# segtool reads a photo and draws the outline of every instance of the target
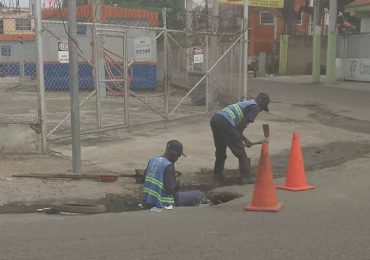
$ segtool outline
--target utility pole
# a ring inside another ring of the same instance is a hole
[[[47,126],[46,111],[45,92],[44,77],[43,56],[42,35],[41,12],[41,0],[35,0],[34,3],[35,25],[36,33],[37,57],[37,78],[38,100],[38,120],[40,128],[41,144],[42,152],[45,153],[47,152],[47,142],[46,137],[47,133]]]
[[[71,103],[71,121],[72,143],[72,165],[74,173],[81,173],[81,158],[80,135],[80,122],[79,99],[79,92],[78,69],[78,63],[77,56],[78,58],[77,47],[77,31],[76,8],[76,0],[68,0],[68,32],[69,66],[69,80]]]
[[[314,28],[313,45],[313,53],[312,74],[312,82],[315,83],[320,83],[320,79],[321,53],[321,21],[320,4],[319,0],[315,0],[314,3],[314,20],[313,24]]]
[[[243,99],[247,101],[248,87],[248,31],[249,25],[248,18],[249,20],[248,11],[249,11],[248,6],[249,2],[248,0],[244,0],[244,4],[243,13],[244,23],[246,24],[246,28],[244,28],[243,47],[243,52],[242,50],[243,56],[242,55],[243,62]]]
[[[336,35],[337,13],[337,0],[330,0],[329,19],[328,43],[327,52],[327,60],[326,69],[327,83],[331,84],[335,83],[336,77]]]

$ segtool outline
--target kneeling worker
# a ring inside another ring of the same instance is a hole
[[[202,202],[204,195],[201,191],[197,190],[187,191],[181,192],[179,183],[176,179],[176,173],[174,164],[178,159],[182,155],[186,157],[184,153],[182,144],[176,140],[172,140],[167,143],[164,155],[154,157],[149,160],[148,164],[143,177],[145,178],[144,184],[143,201],[144,208],[149,208],[153,207],[162,208],[168,206],[197,206]]]

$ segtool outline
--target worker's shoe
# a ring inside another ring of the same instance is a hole
[[[252,176],[251,171],[251,163],[250,158],[246,157],[242,157],[244,158],[239,159],[240,178],[240,183],[243,184],[252,184],[256,182],[256,179]]]

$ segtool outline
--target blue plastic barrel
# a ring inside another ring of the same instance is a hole
[[[157,87],[157,64],[137,63],[135,63],[130,66],[131,84],[130,89],[133,91],[155,91]]]

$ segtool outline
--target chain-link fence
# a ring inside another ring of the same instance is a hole
[[[241,89],[241,21],[236,22],[240,25],[232,32],[224,32],[207,30],[202,31],[197,27],[184,30],[167,29],[167,25],[171,27],[177,27],[182,23],[172,24],[160,19],[154,23],[142,17],[138,19],[121,19],[116,18],[108,23],[78,23],[78,29],[79,63],[80,123],[82,132],[89,132],[119,126],[134,125],[191,116],[207,112],[215,107],[215,103],[224,104],[241,99]],[[43,39],[45,46],[44,54],[45,82],[49,139],[70,133],[70,108],[67,43],[66,21],[43,21],[44,34]],[[208,26],[214,24],[216,19],[210,17]],[[162,23],[162,27],[154,26]]]
[[[21,83],[34,80],[36,76],[36,71],[35,62],[36,58],[34,36],[31,25],[31,18],[18,15],[7,15],[5,18],[0,16],[0,49],[1,53],[0,66],[0,77],[14,79]]]
[[[77,9],[78,20],[76,41],[78,45],[78,68],[81,133],[85,133],[118,127],[168,120],[197,115],[211,111],[216,107],[232,103],[242,98],[242,63],[241,56],[243,25],[240,18],[222,18],[202,13],[183,13],[177,16],[165,15],[163,10],[159,12],[110,7],[102,8],[101,23],[94,23],[92,11],[85,7]],[[63,136],[69,136],[71,131],[71,110],[69,77],[68,26],[66,19],[66,11],[61,6],[51,10],[43,10],[42,31],[43,58],[47,129],[47,137],[51,139]],[[25,37],[25,33],[20,33],[23,39],[1,41],[0,77],[14,81],[14,87],[2,88],[0,123],[32,123],[37,127],[39,105],[36,84],[36,45],[34,37],[34,18],[28,15],[32,27],[30,36]]]
[[[69,135],[70,131],[70,101],[69,68],[67,23],[64,21],[49,21],[45,20],[42,24],[43,28],[42,40],[43,44],[44,81],[46,94],[46,104],[48,133],[48,137],[52,136],[56,131],[59,135]],[[93,61],[93,38],[92,25],[84,23],[78,23],[77,28],[78,39],[76,39],[79,48],[78,69],[80,110],[81,130],[83,132],[96,127],[96,94],[94,82]]]
[[[247,21],[242,21],[243,9],[232,5],[220,5],[219,16],[215,16],[206,11],[180,12],[151,11],[105,6],[98,12],[93,12],[91,5],[77,6],[77,39],[72,39],[78,43],[78,71],[81,133],[86,133],[106,129],[198,115],[240,100],[243,96],[243,56],[243,34],[248,31],[248,70],[252,76],[294,75],[311,74],[313,46],[312,15],[304,12],[292,25],[294,34],[287,36],[284,14],[272,8],[250,7],[247,31]],[[34,28],[34,18],[31,12],[19,9],[5,12],[0,11],[0,82],[1,100],[0,123],[34,124],[37,131],[39,105],[36,84],[36,48]],[[42,33],[44,78],[46,93],[46,112],[48,139],[70,135],[71,104],[70,100],[67,11],[65,7],[58,5],[42,11]],[[370,81],[370,59],[368,49],[369,34],[338,36],[337,49],[337,73],[341,79]],[[327,42],[325,34],[327,26],[323,23],[321,45],[321,73],[325,74]]]
[[[0,124],[30,124],[35,126],[37,123],[37,94],[35,85],[36,79],[36,55],[32,19],[28,14],[20,11],[11,11],[7,9],[1,9],[0,14],[0,107]]]

